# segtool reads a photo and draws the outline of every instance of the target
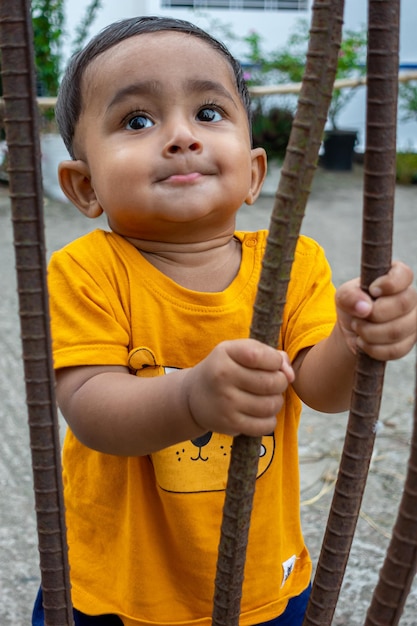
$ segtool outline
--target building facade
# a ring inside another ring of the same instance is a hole
[[[225,41],[235,56],[242,60],[243,52],[241,38],[253,30],[261,34],[265,49],[270,50],[282,46],[301,18],[310,19],[313,0],[117,0],[103,0],[102,7],[91,29],[92,35],[112,21],[138,15],[165,15],[188,20],[200,26],[222,40],[222,24],[226,31],[234,31],[239,37],[235,40]],[[415,43],[415,34],[417,30],[417,0],[402,0],[401,6],[400,55],[400,67],[417,70],[417,47]],[[358,150],[363,149],[365,141],[366,88],[362,86],[341,114],[339,122],[340,127],[358,130],[359,136]],[[344,26],[349,29],[356,29],[367,23],[367,0],[345,0]],[[398,133],[398,149],[403,150],[412,149],[417,151],[417,122],[403,122],[399,114]],[[85,0],[66,0],[68,33],[73,31],[85,6]]]

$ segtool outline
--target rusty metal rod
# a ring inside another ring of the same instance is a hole
[[[30,3],[24,0],[0,1],[0,46],[2,58],[2,77],[5,106],[5,125],[9,156],[9,182],[12,211],[24,368],[32,460],[41,572],[46,626],[73,626],[61,477],[60,449],[50,341],[43,215],[43,198],[41,178],[37,106],[32,43],[33,39]]]
[[[251,337],[273,346],[277,346],[287,288],[296,244],[308,196],[316,167],[317,159],[335,78],[342,31],[344,0],[315,0],[305,74],[297,111],[283,167],[272,214],[266,251],[252,319]],[[259,455],[260,438],[240,436],[234,439],[225,500],[214,595],[213,626],[238,626],[248,536]]]
[[[399,30],[400,0],[369,0],[368,49],[367,133],[366,138],[361,276],[361,286],[366,291],[373,280],[387,272],[391,265],[393,216],[395,185],[395,176]],[[332,504],[309,604],[303,626],[326,626],[331,624],[347,563],[358,518],[372,453],[380,405],[385,365],[359,351],[346,437]]]
[[[416,369],[416,384],[414,408],[414,420],[410,455],[405,483],[396,521],[394,525],[392,537],[386,555],[365,621],[365,626],[395,626],[399,623],[412,582],[417,570],[417,366]]]

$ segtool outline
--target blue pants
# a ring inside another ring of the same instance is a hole
[[[259,626],[302,626],[305,612],[311,589],[310,585],[302,594],[290,600],[284,613],[276,618],[258,625]],[[122,622],[119,617],[112,615],[90,616],[86,615],[73,608],[75,626],[122,626]],[[32,617],[32,626],[44,626],[44,615],[42,601],[42,590],[40,589],[36,599]]]
[[[80,612],[74,608],[73,611],[75,626],[123,626],[123,624],[119,617],[115,615],[111,615],[89,616]],[[32,626],[44,626],[44,618],[43,601],[42,590],[40,587],[34,606],[32,617]]]
[[[276,618],[258,625],[259,626],[302,626],[311,590],[311,584],[301,594],[290,599],[286,608],[285,612]]]

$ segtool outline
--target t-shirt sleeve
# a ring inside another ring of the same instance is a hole
[[[331,270],[322,248],[314,241],[306,237],[300,237],[296,249],[283,316],[282,331],[282,347],[288,354],[292,362],[299,351],[316,344],[330,334],[336,320],[335,295],[335,288],[332,282]]]
[[[51,322],[52,345],[55,368],[89,365],[127,365],[127,357],[129,349],[130,331],[127,317],[118,290],[117,280],[112,278],[111,272],[105,273],[99,263],[95,264],[92,258],[88,258],[88,264],[81,263],[79,258],[65,248],[52,255],[48,270],[49,301]]]

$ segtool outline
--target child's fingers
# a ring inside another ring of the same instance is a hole
[[[238,390],[256,397],[262,396],[265,397],[278,397],[286,391],[289,383],[287,376],[282,370],[273,371],[249,370],[243,368],[236,380],[236,386]]]
[[[402,320],[406,318],[410,315],[412,319],[416,320],[417,293],[411,286],[405,289],[392,295],[384,295],[376,299],[372,308],[372,314],[367,318],[371,321],[377,324],[384,323],[396,320]]]
[[[257,436],[272,431],[276,422],[276,415],[283,406],[283,394],[294,374],[287,355],[257,341],[249,339],[222,342],[201,362],[191,369],[189,373],[186,393],[190,412],[194,420],[202,429],[213,430],[231,435],[242,434]]]
[[[227,341],[222,344],[230,358],[236,363],[248,369],[261,370],[275,370],[280,369],[282,362],[282,353],[273,348],[254,339],[239,339],[237,340]]]
[[[414,337],[410,335],[394,342],[390,343],[372,343],[366,342],[363,338],[358,336],[356,342],[358,347],[368,354],[371,357],[377,360],[384,361],[396,360],[401,358],[410,352],[414,346],[416,341],[415,334]]]
[[[225,433],[232,436],[243,435],[250,437],[256,437],[267,436],[274,432],[277,422],[276,416],[274,415],[270,417],[262,419],[255,419],[252,417],[241,414],[238,420],[236,420],[236,428],[235,432],[231,432]]]
[[[394,261],[389,272],[375,280],[369,287],[369,291],[373,298],[378,298],[383,295],[389,295],[399,293],[407,289],[413,282],[413,273],[410,267],[399,261]]]
[[[283,402],[283,395],[278,393],[268,395],[262,394],[258,394],[245,391],[240,391],[235,404],[237,414],[253,419],[267,419],[275,416],[281,410]]]
[[[399,316],[398,301],[395,307],[392,301],[395,298],[382,298],[376,302],[371,318],[367,320],[353,320],[351,325],[353,330],[358,336],[357,344],[371,356],[370,349],[374,350],[378,345],[390,355],[384,360],[395,359],[408,352],[413,346],[416,340],[417,330],[417,294],[413,293],[410,297],[405,299],[407,304],[405,313]],[[377,307],[381,302],[381,308]],[[378,322],[378,318],[383,321]]]
[[[282,357],[282,361],[281,370],[285,375],[289,383],[293,382],[295,378],[295,373],[288,355],[286,352],[280,351],[280,353]]]
[[[372,312],[372,299],[361,289],[359,279],[354,279],[341,285],[336,292],[336,307],[345,314],[354,317],[365,318]]]
[[[282,371],[290,383],[294,378],[294,372],[287,354],[253,339],[243,339],[241,340],[234,340],[223,344],[229,357],[236,363],[242,367],[248,370],[251,376],[254,376],[254,372],[275,372]]]
[[[295,375],[287,354],[254,340],[247,339],[224,343],[228,356],[237,366],[235,382],[238,389],[257,396],[272,396],[276,394],[282,394],[286,389],[289,383],[293,381]]]
[[[409,267],[400,262],[395,262],[389,272],[372,283],[370,290],[371,297],[360,288],[359,279],[355,279],[345,283],[338,288],[336,295],[336,305],[343,314],[358,319],[365,319],[377,323],[387,322],[404,316],[417,307],[417,293],[413,286],[413,272]]]

